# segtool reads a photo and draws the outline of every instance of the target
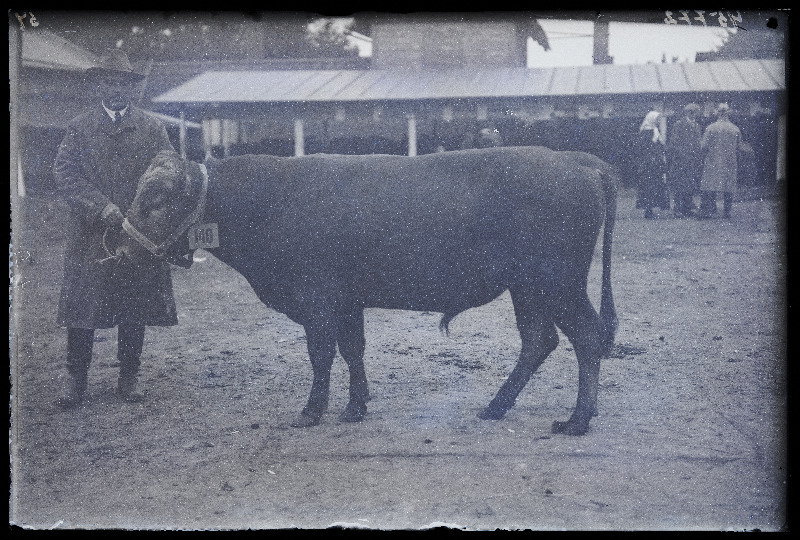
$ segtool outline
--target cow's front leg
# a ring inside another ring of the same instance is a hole
[[[364,363],[365,338],[364,333],[364,314],[362,306],[354,306],[337,319],[337,340],[339,347],[339,351],[347,363],[350,375],[349,402],[339,418],[342,422],[358,422],[364,419],[367,411],[366,403],[369,399],[369,395]]]
[[[331,367],[336,353],[336,341],[334,329],[334,322],[332,318],[326,320],[321,320],[305,325],[308,352],[313,371],[313,383],[308,401],[301,413],[292,424],[293,427],[308,427],[318,424],[328,405]]]

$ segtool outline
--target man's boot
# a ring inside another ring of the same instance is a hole
[[[65,395],[58,400],[58,406],[63,409],[70,409],[75,408],[81,405],[83,401],[87,387],[88,373],[85,371],[81,373],[69,373]]]
[[[77,407],[83,402],[87,388],[88,372],[92,353],[94,334],[94,329],[68,328],[67,333],[67,370],[69,374],[66,386],[65,395],[58,400],[57,405],[64,409],[71,409]]]
[[[145,327],[137,325],[125,325],[121,324],[118,328],[118,358],[120,366],[120,373],[118,381],[118,391],[123,400],[127,402],[140,402],[144,400],[144,396],[136,390],[138,373],[140,365],[140,357],[143,345]]]
[[[142,402],[144,399],[144,395],[136,391],[137,382],[138,376],[134,373],[130,373],[122,374],[121,372],[118,382],[118,392],[123,400],[130,403]]]

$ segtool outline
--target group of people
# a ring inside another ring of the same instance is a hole
[[[723,193],[723,218],[729,218],[737,185],[738,171],[737,154],[743,147],[740,129],[730,121],[730,107],[722,102],[715,109],[716,120],[703,130],[699,124],[700,108],[697,104],[691,103],[684,107],[684,116],[674,124],[668,137],[665,132],[665,116],[659,111],[650,111],[640,126],[634,153],[636,159],[639,189],[636,207],[644,209],[644,217],[650,219],[655,216],[654,209],[658,208],[668,210],[670,206],[670,190],[674,201],[673,213],[677,217],[695,216],[700,219],[706,219],[717,213],[717,193]],[[694,195],[700,193],[700,208],[694,205]]]

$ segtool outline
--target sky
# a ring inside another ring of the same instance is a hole
[[[727,31],[718,27],[680,26],[610,22],[609,27],[609,53],[614,59],[614,64],[643,64],[649,61],[660,62],[663,54],[666,53],[668,61],[677,56],[679,61],[694,62],[695,53],[715,50],[722,42]],[[538,44],[529,39],[528,54],[528,67],[580,66],[592,64],[593,34],[593,22],[587,21],[543,20],[539,19],[540,23],[548,37],[551,50],[546,51]]]

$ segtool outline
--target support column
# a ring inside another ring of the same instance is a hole
[[[232,144],[238,143],[238,121],[227,119],[221,120],[221,135],[224,154],[226,157],[230,155],[230,148]]]
[[[408,156],[417,156],[417,137],[416,120],[415,115],[411,114],[407,116],[408,124]]]
[[[295,119],[294,124],[294,144],[295,142],[294,155],[297,156],[305,156],[304,141],[304,125],[302,119]]]
[[[15,196],[25,197],[25,184],[21,172],[21,148],[19,141],[21,132],[20,127],[20,77],[22,62],[22,39],[21,32],[15,23],[9,23],[9,88],[10,92],[9,99],[10,127],[10,185],[12,197],[12,202],[16,204]]]
[[[221,120],[217,119],[204,119],[202,123],[204,146],[206,158],[211,157],[214,146],[218,146],[222,144],[221,125]]]
[[[179,134],[179,151],[182,158],[185,159],[186,157],[186,125],[185,114],[182,110],[180,113]]]
[[[609,23],[606,17],[600,15],[594,23],[593,38],[593,64],[597,65],[604,64],[609,64],[613,63],[613,58],[609,54]]]
[[[776,181],[786,181],[786,115],[783,114],[778,117],[777,136],[777,146]]]

